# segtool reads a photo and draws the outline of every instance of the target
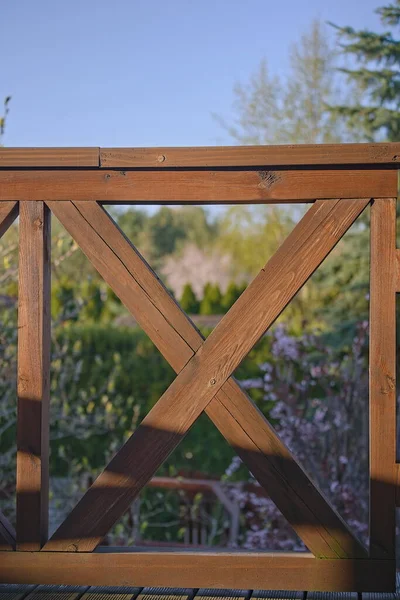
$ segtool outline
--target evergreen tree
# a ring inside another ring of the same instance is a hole
[[[238,286],[235,282],[231,282],[227,288],[226,292],[223,296],[221,304],[225,312],[227,312],[233,305],[240,296],[243,291],[243,286]]]
[[[185,284],[180,302],[182,309],[189,314],[198,314],[199,310],[199,303],[190,284]]]
[[[331,114],[337,118],[342,118],[348,128],[356,132],[362,132],[366,141],[400,141],[400,39],[391,31],[380,33],[370,31],[366,29],[358,30],[351,27],[340,27],[333,25],[337,30],[343,53],[351,58],[356,64],[356,68],[341,68],[340,71],[346,75],[348,80],[353,86],[357,100],[351,104],[338,104],[331,107]],[[377,9],[382,25],[394,28],[400,25],[400,0],[396,0],[390,4]]]
[[[203,298],[200,305],[200,314],[205,315],[223,314],[222,299],[222,295],[219,286],[210,284],[205,284]]]

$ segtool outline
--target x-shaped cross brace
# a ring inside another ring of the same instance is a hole
[[[316,201],[262,270],[205,341],[148,265],[99,203],[56,201],[47,203],[105,280],[119,297],[178,374],[175,380],[147,415],[130,438],[114,457],[44,547],[44,551],[93,551],[184,436],[203,410],[234,448],[310,550],[319,558],[367,557],[366,551],[322,493],[309,478],[262,414],[232,376],[234,370],[312,274],[367,205],[370,199]]]

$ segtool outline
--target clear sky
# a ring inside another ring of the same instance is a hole
[[[81,0],[0,0],[1,31],[0,35],[1,59],[0,98],[10,94],[12,99],[4,144],[8,146],[126,146],[209,145],[229,143],[228,138],[211,116],[213,111],[229,118],[232,104],[232,89],[235,82],[247,80],[264,56],[274,73],[284,73],[288,63],[288,50],[315,18],[332,21],[340,25],[377,28],[380,22],[373,9],[383,4],[382,0]]]

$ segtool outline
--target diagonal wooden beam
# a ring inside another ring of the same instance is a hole
[[[0,551],[11,551],[15,549],[16,541],[16,535],[15,531],[13,527],[6,517],[0,512]]]
[[[20,203],[13,201],[8,202],[0,203],[0,238],[3,236],[10,226],[14,221],[18,215],[18,204]]]
[[[328,232],[324,232],[324,236],[323,234],[322,237],[325,243],[326,239],[330,237],[329,233],[335,237],[336,235],[336,241],[340,238],[341,233],[336,229],[339,225],[339,231],[342,226],[348,227],[355,217],[355,214],[352,214],[354,210],[354,206],[352,211],[349,211],[352,215],[350,219],[349,218],[348,209],[346,209],[339,219],[339,214],[336,215],[336,219],[329,219],[328,223],[324,223],[324,222],[333,209],[332,205],[327,212],[323,210],[324,206],[326,210],[328,207],[326,203],[319,204],[319,208],[317,207],[313,210],[311,210],[308,219],[303,220],[301,224],[303,228],[307,232],[308,230],[308,236],[312,235],[315,229],[318,225],[318,223],[322,217],[322,222],[327,227]],[[120,459],[113,463],[109,465],[106,475],[102,478],[100,477],[97,481],[95,485],[100,486],[107,484],[109,488],[106,494],[104,490],[102,495],[104,499],[107,494],[108,498],[109,497],[111,485],[111,480],[113,480],[116,485],[118,481],[118,477],[115,477],[116,473],[115,472],[116,470],[118,474],[118,468],[121,472],[122,465],[121,456]],[[98,247],[95,254],[99,257],[100,256],[106,266],[112,257],[111,256],[107,256],[103,253],[108,249],[105,247],[100,250]],[[357,203],[357,215],[361,211],[363,207],[367,204],[368,200],[364,200]],[[288,241],[284,244],[286,251],[291,249],[294,241],[289,235]],[[133,487],[138,487],[138,483],[139,482],[135,481],[125,482],[125,488],[131,487],[131,493]],[[141,424],[145,427],[141,428],[145,430],[147,426],[147,437],[152,437],[150,431],[148,427],[149,423],[145,421]],[[64,539],[68,526],[63,535],[61,531],[56,532],[56,537],[59,536],[59,540]],[[91,226],[84,231],[84,235],[83,240],[86,240],[90,232]],[[75,515],[75,518],[81,521],[84,516],[84,511],[82,515],[82,512]],[[105,522],[104,521],[104,511],[106,511],[106,505],[103,505],[102,508],[103,514],[102,512],[101,521]],[[78,549],[83,546],[87,549],[85,545],[87,543],[86,540],[81,540],[80,544]],[[339,522],[336,522],[336,529],[339,524],[339,529],[342,528],[343,530],[343,523]],[[52,549],[53,547],[51,541],[46,547],[46,549]],[[354,551],[354,539],[352,539],[352,547],[351,551]],[[130,452],[126,453],[126,447],[124,447],[125,451],[125,456],[129,458],[129,453]],[[191,373],[189,371],[188,383],[190,387],[190,378]],[[348,531],[346,531],[346,538],[351,538]],[[297,281],[294,285],[299,285],[300,288],[302,284]],[[155,427],[155,429],[163,430],[159,425]],[[88,249],[88,245],[86,243],[85,247],[88,254],[89,255]],[[340,203],[345,209],[346,202]],[[319,219],[317,219],[317,223],[314,222],[316,216],[319,216]],[[271,321],[278,316],[279,312],[275,314],[275,315]],[[80,223],[81,228],[85,229],[84,224]],[[214,381],[209,387],[210,388],[216,384]],[[157,432],[157,437],[160,438],[160,431]],[[329,548],[330,552],[334,552],[333,548]],[[71,226],[71,220],[68,221],[70,228]],[[73,210],[69,217],[73,216]],[[165,442],[165,432],[164,433],[164,444]],[[92,493],[95,493],[95,490],[93,488]],[[125,301],[126,299],[126,295],[125,298],[121,298]],[[307,228],[305,226],[308,220]],[[310,229],[308,225],[312,224]],[[171,392],[171,387],[169,391],[169,395]],[[139,439],[139,435],[137,431],[137,436]],[[128,468],[128,465],[125,465],[125,468]],[[110,477],[110,474],[113,474],[113,477]],[[126,494],[126,488],[123,493]],[[315,263],[315,254],[313,254],[314,258]],[[57,207],[55,210],[57,215]],[[343,220],[343,216],[347,217]],[[263,275],[263,271],[259,277]],[[178,442],[180,438],[178,434]],[[137,490],[132,493],[137,493]],[[316,520],[314,516],[314,523]],[[301,233],[297,231],[297,234]],[[148,474],[149,477],[152,474]],[[296,229],[300,228],[298,226]],[[331,244],[330,248],[333,246]],[[285,286],[286,291],[287,286]],[[295,287],[294,294],[296,290]],[[289,298],[287,301],[291,300]],[[282,305],[284,306],[286,302]],[[165,453],[165,458],[167,455]],[[74,547],[77,545],[75,543]],[[71,205],[68,206],[71,208]],[[322,214],[321,215],[321,210],[322,210]],[[123,278],[120,279],[123,281]],[[193,410],[193,407],[190,408]],[[119,456],[117,455],[116,459]],[[115,511],[115,508],[112,510]],[[349,548],[346,549],[349,551]],[[270,262],[269,264],[268,266],[270,266]],[[169,428],[171,427],[169,424]],[[117,493],[116,495],[118,495],[118,491]],[[81,506],[80,508],[82,508],[82,504]],[[79,505],[77,508],[79,509]],[[336,556],[339,554],[335,554]],[[134,445],[137,446],[138,444]],[[126,279],[125,282],[126,285]],[[96,495],[99,496],[99,494]],[[92,513],[93,515],[93,510]],[[104,527],[104,522],[103,524]]]
[[[306,475],[265,419],[234,380],[230,380],[205,409],[208,414],[218,425],[224,435],[243,457],[262,484],[274,482],[269,491],[274,500],[309,547],[319,556],[346,556],[363,552],[344,524]],[[149,267],[103,209],[95,203],[75,206],[70,203],[54,203],[51,207],[83,249],[99,271],[113,288],[178,373],[203,342],[202,337],[168,293]],[[311,210],[306,221],[311,222],[319,214],[318,224],[326,227],[336,241],[331,239],[324,251],[326,255],[339,238],[367,204],[368,199],[349,204],[339,203],[344,211],[336,209],[329,219],[321,213],[324,203]],[[74,544],[69,549],[92,550],[97,539],[82,539],[82,528],[75,522],[83,516],[80,508],[80,513],[63,525],[44,549],[67,549],[69,544]],[[258,424],[258,441],[254,431],[251,420]],[[248,413],[251,417],[243,424],[243,415]],[[103,496],[110,497],[108,492],[103,489]],[[286,247],[292,247],[288,241]],[[93,505],[90,510],[93,515]]]

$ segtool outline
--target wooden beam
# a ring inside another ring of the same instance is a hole
[[[0,512],[0,551],[9,551],[15,549],[16,537],[14,529],[6,517]],[[1,204],[0,205],[0,239],[8,229],[18,215],[18,202],[6,202]]]
[[[397,195],[397,172],[384,170],[269,171],[265,170],[237,171],[152,171],[52,170],[27,170],[0,171],[0,201],[7,201],[23,199],[33,201],[94,201],[141,204],[152,203],[168,204],[239,203],[261,203],[308,202],[316,199],[390,197]]]
[[[18,202],[14,201],[8,202],[0,203],[0,238],[2,237],[14,221],[18,215]]]
[[[15,531],[13,527],[7,518],[0,512],[0,551],[11,551],[15,549],[16,541],[16,535]]]
[[[377,143],[373,144],[314,144],[258,146],[175,147],[145,148],[100,148],[100,165],[104,168],[147,168],[202,167],[206,168],[221,167],[261,167],[319,165],[383,165],[397,169],[400,162],[400,143]]]
[[[301,166],[314,166],[335,165],[339,166],[354,165],[380,166],[397,169],[400,162],[400,143],[373,143],[371,144],[335,144],[251,146],[175,147],[127,148],[68,147],[60,148],[45,147],[41,148],[0,148],[0,168],[8,168],[27,167],[32,168],[55,167],[90,167],[117,168],[183,168],[200,167],[205,168]]]
[[[99,148],[94,147],[56,148],[0,148],[0,168],[9,168],[24,167],[35,168],[58,167],[99,167]]]
[[[344,526],[327,500],[310,480],[262,414],[236,382],[232,380],[226,383],[205,409],[207,414],[238,453],[280,509],[309,548],[319,556],[332,553],[343,556],[343,550],[333,540],[337,537],[328,532],[343,530]],[[156,275],[104,209],[96,203],[77,203],[76,207],[89,225],[82,236],[83,227],[70,230],[71,234],[82,248],[104,279],[110,283],[117,295],[122,293],[127,307],[177,373],[181,371],[191,356],[203,345],[204,339],[168,292]],[[354,219],[369,202],[365,200],[356,201]],[[321,539],[332,538],[331,547],[327,549],[325,543],[321,544]],[[355,544],[349,554],[357,554],[361,549]],[[105,257],[111,248],[110,260],[104,262],[99,257]],[[119,280],[125,284],[117,289],[116,284]],[[77,219],[77,214],[72,211],[68,220],[70,224],[72,213]],[[312,220],[315,209],[306,218]],[[98,251],[94,253],[89,250],[96,247]]]
[[[17,546],[19,550],[39,550],[47,538],[48,516],[48,426],[50,367],[50,218],[49,210],[43,202],[31,203],[21,201],[20,205],[18,329],[18,371],[17,468]]]
[[[395,592],[395,560],[341,560],[329,559],[319,560],[306,553],[281,553],[275,554],[251,552],[230,553],[226,552],[201,553],[197,552],[136,552],[56,553],[43,551],[31,553],[22,552],[4,553],[0,556],[0,582],[10,582],[77,585],[185,587],[190,587],[294,590],[303,589],[309,590],[391,592]]]
[[[375,199],[371,207],[370,326],[370,346],[369,351],[370,373],[370,553],[373,558],[395,558],[396,500],[396,386],[396,286],[397,272],[396,249],[396,198],[391,199]]]
[[[170,360],[172,366],[181,373],[123,448],[114,458],[46,545],[45,550],[92,550],[99,542],[168,455],[173,444],[177,444],[188,428],[212,399],[241,360],[321,262],[368,203],[366,199],[355,201],[317,202],[298,225],[214,332],[221,331],[225,320],[230,319],[230,331],[240,315],[241,325],[235,326],[237,337],[234,348],[230,348],[229,333],[213,347],[207,360],[201,356],[213,334],[202,347],[201,338],[162,287],[156,285],[153,273],[118,232],[107,214],[95,204],[48,203],[52,209],[98,270]],[[263,472],[263,485],[268,475],[274,482],[269,492],[308,546],[319,556],[345,556],[363,554],[363,550],[342,521],[300,468],[271,428],[267,428],[266,454],[258,459],[264,465],[266,456],[268,468],[259,468],[259,473]],[[243,430],[232,428],[231,419],[221,428],[231,442],[235,434],[239,448],[243,441]],[[188,329],[192,347],[183,339]],[[183,325],[183,333],[174,329],[180,321]],[[288,480],[288,473],[295,475],[294,484]],[[254,443],[256,454],[264,452]],[[268,303],[264,296],[274,298],[274,302]],[[256,331],[250,331],[254,317]],[[164,340],[174,340],[173,345],[166,344]],[[215,372],[208,370],[208,361]],[[248,454],[247,438],[244,451]],[[246,429],[251,429],[252,423],[247,423]],[[156,446],[150,449],[151,439]],[[238,387],[237,395],[244,395]],[[229,395],[235,393],[235,384]],[[239,343],[241,333],[245,339]],[[222,401],[222,413],[226,410]]]

